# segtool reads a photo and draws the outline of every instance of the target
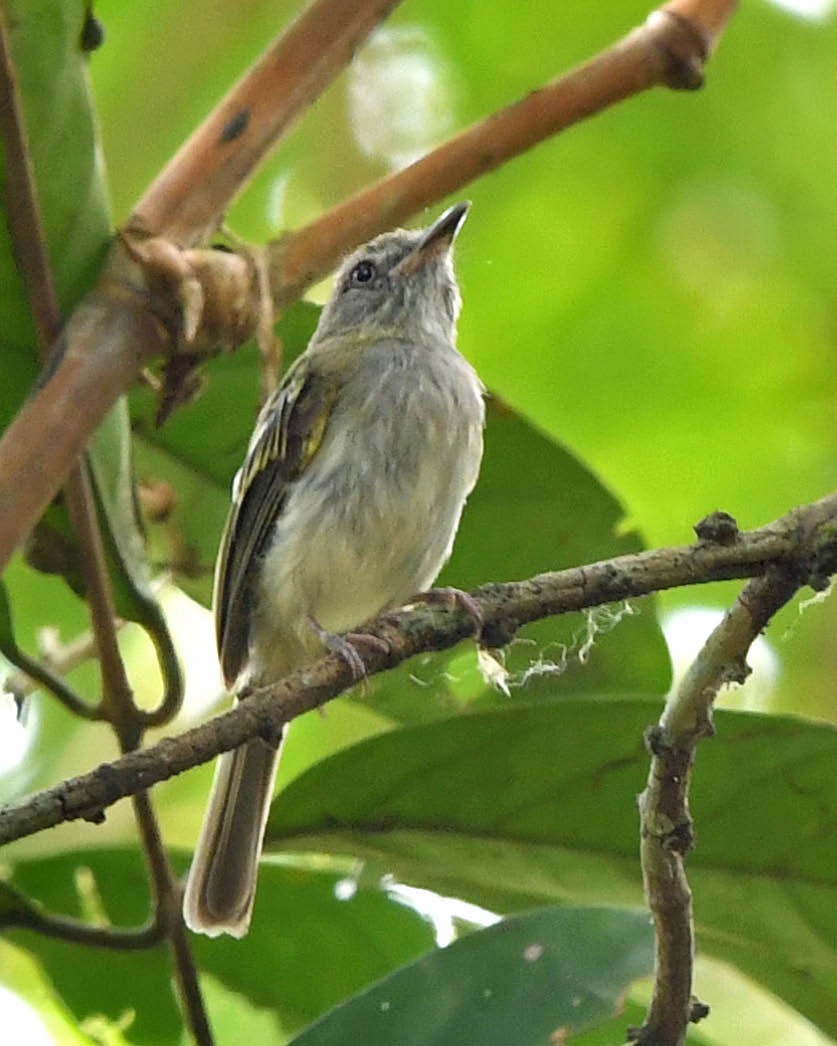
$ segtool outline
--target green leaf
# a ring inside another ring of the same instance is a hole
[[[333,872],[265,863],[261,869],[256,912],[250,932],[244,940],[191,938],[199,968],[258,1007],[275,1011],[283,1027],[300,1028],[345,997],[433,947],[433,930],[423,918],[388,896],[375,880],[351,881]],[[116,1021],[130,1008],[137,1012],[127,1037],[136,1042],[173,1043],[179,1040],[180,1018],[172,993],[169,955],[165,946],[129,953],[85,948],[15,929],[9,937],[39,960],[60,995],[80,1020],[96,1012]],[[142,858],[136,849],[110,849],[19,861],[15,867],[8,903],[40,903],[50,910],[85,918],[104,914],[115,926],[139,925],[147,915],[148,889]]]
[[[9,19],[10,42],[25,114],[31,156],[52,269],[61,307],[66,313],[92,284],[109,241],[110,230],[105,187],[88,87],[86,60],[78,44],[88,5],[82,0],[22,0],[14,4],[14,17]],[[0,329],[3,333],[3,351],[0,355],[0,430],[5,427],[29,391],[39,369],[34,331],[23,283],[13,255],[6,222],[0,223]]]
[[[71,1010],[79,1024],[98,1014],[113,1022],[121,1022],[131,1012],[135,1013],[127,1038],[134,1041],[173,1044],[179,1041],[180,1015],[173,993],[166,945],[136,952],[122,952],[103,949],[82,948],[79,944],[52,939],[27,930],[7,930],[8,939],[35,957],[65,1005]],[[149,904],[142,857],[137,850],[100,852],[93,852],[29,861],[19,861],[15,866],[12,884],[49,910],[81,918],[103,911],[115,925],[139,925],[146,917]]]
[[[376,1046],[404,1043],[413,1046],[453,1046],[464,1043],[478,1043],[482,1046],[539,1046],[551,1040],[596,1025],[621,1007],[621,999],[630,982],[650,972],[653,964],[653,933],[646,913],[602,908],[550,908],[505,920],[499,924],[470,935],[409,965],[331,1012],[293,1040],[294,1046],[342,1046],[348,1042]]]
[[[350,854],[373,862],[401,880],[507,911],[545,902],[642,904],[635,795],[644,787],[648,759],[642,744],[643,729],[658,716],[659,706],[645,701],[571,701],[490,710],[385,734],[338,753],[294,779],[275,799],[268,825],[268,848]],[[826,727],[787,719],[718,712],[718,737],[699,749],[691,802],[699,844],[686,863],[694,894],[699,947],[737,965],[828,1031],[835,1029],[832,990],[837,930],[837,875],[833,858],[837,821],[837,783],[832,772],[837,752],[837,733]]]
[[[87,59],[81,46],[81,34],[90,6],[78,0],[68,2],[25,0],[17,5],[9,24],[13,56],[24,109],[28,142],[55,287],[65,316],[92,283],[110,240],[110,222],[95,121],[87,85]],[[182,686],[177,663],[164,620],[150,592],[145,547],[135,502],[127,405],[120,399],[91,438],[88,457],[98,498],[109,571],[113,580],[117,613],[146,627],[156,644],[173,705]],[[4,288],[0,310],[5,350],[0,357],[0,429],[5,426],[32,386],[39,367],[29,301],[17,264],[6,223],[0,223],[0,279]],[[63,574],[76,592],[82,591],[74,542],[63,505],[53,505],[30,540],[30,556],[42,568]]]

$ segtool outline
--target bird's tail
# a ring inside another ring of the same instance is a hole
[[[240,939],[248,930],[254,902],[258,865],[281,747],[274,747],[258,738],[219,758],[209,802],[185,889],[183,908],[186,923],[192,930],[212,936],[227,933]]]

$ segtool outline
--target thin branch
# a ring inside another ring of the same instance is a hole
[[[471,594],[484,614],[483,643],[498,646],[510,640],[521,625],[550,616],[648,594],[662,589],[762,574],[778,565],[820,589],[837,569],[837,498],[837,494],[797,509],[775,522],[752,533],[726,533],[717,540],[703,540],[693,545],[628,555],[564,571],[542,574],[526,581],[482,586]],[[250,693],[236,708],[198,727],[52,787],[27,800],[0,810],[0,845],[72,819],[101,820],[104,810],[116,801],[208,761],[258,736],[275,739],[286,722],[329,701],[355,682],[348,666],[338,655],[331,655],[271,686]],[[422,604],[383,616],[362,629],[384,640],[380,646],[365,643],[359,651],[369,675],[392,668],[420,652],[446,649],[473,634],[473,619],[465,611],[434,608]]]
[[[181,148],[143,196],[128,223],[129,229],[167,238],[183,247],[199,242],[216,229],[225,210],[265,156],[307,107],[311,105],[346,65],[361,42],[395,7],[399,0],[314,0],[220,103]]]
[[[119,951],[137,951],[152,947],[164,941],[166,932],[164,924],[156,918],[137,928],[125,928],[107,925],[98,926],[75,919],[30,908],[22,909],[0,913],[0,926],[4,929],[27,929],[44,936],[86,946]]]
[[[75,715],[91,721],[101,721],[106,718],[101,703],[92,703],[82,698],[66,681],[61,674],[55,673],[48,664],[31,657],[17,647],[13,650],[6,648],[2,650],[3,654],[19,671],[4,681],[3,689],[13,697],[20,706],[27,695],[39,687],[43,688]]]
[[[710,1009],[692,996],[694,937],[691,893],[685,870],[685,857],[693,845],[693,828],[689,808],[689,791],[697,744],[702,737],[712,736],[712,704],[721,687],[731,682],[743,682],[749,672],[745,661],[749,648],[773,615],[792,598],[805,579],[792,569],[772,566],[763,576],[752,579],[708,640],[675,694],[668,701],[658,725],[648,731],[647,740],[652,756],[647,785],[639,800],[641,820],[641,858],[646,896],[654,919],[656,936],[655,981],[652,999],[644,1025],[628,1030],[628,1039],[644,1046],[682,1046],[689,1023],[705,1018]]]
[[[353,246],[470,181],[565,126],[655,84],[696,88],[703,62],[735,5],[736,0],[674,0],[621,42],[566,77],[460,135],[406,171],[355,197],[308,227],[279,241],[271,252],[273,299],[284,305]],[[182,324],[182,304],[170,286],[168,299],[154,292],[153,279],[121,245],[113,251],[100,283],[75,311],[54,350],[48,379],[27,402],[0,441],[0,570],[54,495],[92,432],[121,391],[130,385],[145,364],[177,347]],[[164,232],[190,243],[205,231],[212,213],[234,190],[217,132],[240,127],[226,100],[221,116],[212,116],[192,144],[198,155],[205,146],[213,154],[218,188],[193,212],[188,204],[192,192],[199,193],[200,177],[191,186],[183,180],[186,170],[201,170],[198,161],[181,152],[176,168],[147,193],[137,210],[137,223],[150,232]],[[298,98],[298,111],[313,98],[314,78]],[[254,158],[244,140],[240,145],[247,176]],[[342,54],[344,43],[335,42],[333,56]],[[380,0],[378,15],[390,6]],[[230,328],[237,328],[236,317],[229,317]],[[363,17],[374,18],[370,4]]]
[[[186,1021],[194,1042],[200,1046],[212,1046],[213,1038],[198,980],[197,970],[182,915],[182,896],[180,884],[169,862],[157,820],[147,791],[139,790],[133,796],[133,805],[154,890],[155,912],[165,928],[172,955],[179,996]]]
[[[102,711],[116,733],[123,753],[138,747],[143,735],[143,717],[136,705],[118,645],[115,607],[100,526],[86,464],[80,461],[71,469],[65,490],[67,509],[80,551],[80,565],[102,677]],[[21,159],[8,174],[9,198],[5,200],[12,230],[12,245],[31,304],[39,349],[43,357],[61,329],[61,314],[45,244],[36,188],[28,155],[25,123],[16,85],[5,18],[0,23],[0,100],[9,102],[12,112],[2,125],[4,151],[9,149]],[[187,1022],[197,1043],[206,1044],[212,1040],[180,912],[180,894],[164,848],[150,800],[145,793],[137,793],[132,799],[154,888],[156,919],[161,919],[174,950],[175,969]],[[54,931],[59,927],[59,920],[53,919],[50,925]],[[96,936],[94,928],[87,928],[91,938]]]

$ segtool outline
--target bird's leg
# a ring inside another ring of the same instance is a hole
[[[366,677],[366,667],[357,649],[360,646],[366,646],[378,652],[390,653],[390,646],[385,640],[371,634],[351,632],[341,635],[330,632],[322,627],[314,618],[309,617],[307,622],[328,651],[337,655],[342,658],[349,668],[354,684]]]

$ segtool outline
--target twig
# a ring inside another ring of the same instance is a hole
[[[319,96],[350,59],[364,38],[387,16],[400,0],[314,0],[220,103],[172,159],[138,203],[127,228],[167,238],[181,246],[195,245],[216,229],[225,209],[246,183],[256,166],[299,116]]]
[[[549,616],[639,596],[667,588],[763,574],[776,565],[820,589],[837,569],[837,494],[796,510],[760,530],[735,535],[728,545],[703,540],[694,545],[639,553],[507,584],[489,584],[471,592],[484,616],[483,641],[492,646],[507,642],[523,624]],[[102,811],[120,799],[168,779],[258,736],[276,739],[284,723],[327,702],[353,684],[354,678],[342,657],[331,655],[271,686],[251,693],[233,710],[179,736],[162,741],[0,810],[0,845],[72,819],[102,820]],[[386,615],[362,628],[385,641],[381,646],[366,644],[358,651],[369,675],[391,668],[420,652],[446,649],[473,634],[473,619],[466,612],[419,605]]]
[[[100,703],[92,703],[82,698],[63,678],[64,668],[56,672],[53,664],[30,657],[27,653],[16,646],[13,649],[7,646],[2,651],[4,656],[19,670],[4,681],[3,689],[13,696],[18,706],[22,705],[25,698],[33,691],[40,687],[46,690],[70,711],[81,718],[99,722],[106,717]],[[91,638],[87,633],[81,639],[85,649],[80,660],[84,660],[91,656],[90,648]]]
[[[124,928],[107,925],[99,926],[63,916],[39,911],[33,908],[4,911],[0,916],[0,925],[5,929],[27,929],[44,936],[86,946],[119,951],[137,951],[155,946],[165,938],[165,925],[156,917],[138,928]]]
[[[654,919],[656,935],[655,984],[645,1024],[628,1030],[628,1040],[646,1046],[682,1046],[688,1025],[705,1017],[710,1009],[692,996],[694,934],[691,893],[684,867],[685,857],[693,845],[692,821],[689,810],[689,792],[697,742],[713,733],[711,716],[714,699],[724,684],[743,681],[749,672],[745,661],[748,649],[772,616],[791,599],[805,579],[792,570],[772,566],[763,576],[752,579],[708,640],[675,694],[669,700],[658,725],[648,730],[647,741],[652,757],[647,786],[639,800],[641,820],[641,857],[646,897]]]
[[[339,256],[360,241],[469,181],[557,130],[658,82],[680,87],[698,86],[700,68],[735,5],[735,0],[673,0],[628,37],[569,76],[468,131],[402,173],[335,209],[311,226],[285,238],[275,246],[272,259],[274,300],[285,304],[317,275],[323,275]],[[118,396],[147,363],[177,346],[171,303],[152,296],[146,275],[124,250],[115,249],[98,286],[75,311],[53,353],[49,379],[23,407],[0,441],[0,570],[47,505],[95,427]],[[166,174],[167,188],[152,186],[138,208],[146,231],[176,233],[181,242],[192,242],[207,228],[213,210],[234,190],[217,136],[227,125],[222,118],[211,117],[193,148],[204,142],[217,164],[217,197],[205,198],[198,214],[186,205],[196,187],[181,182],[185,171],[198,169],[198,161],[181,152],[176,171]],[[181,216],[191,214],[192,227],[174,226],[173,207]],[[238,114],[223,110],[233,122]],[[306,105],[313,93],[299,99]],[[253,156],[244,164],[248,174]],[[425,177],[432,188],[419,184]]]

